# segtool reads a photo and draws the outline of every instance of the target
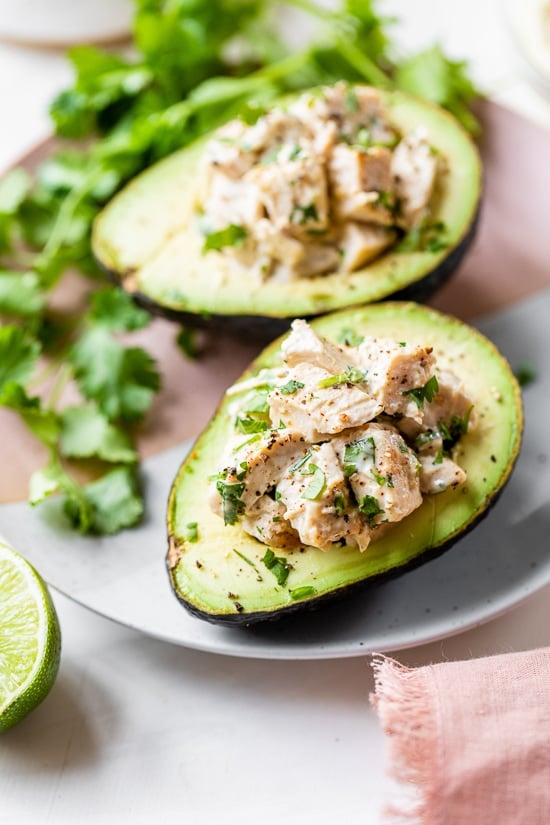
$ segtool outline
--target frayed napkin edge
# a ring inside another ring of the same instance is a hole
[[[440,758],[438,750],[438,709],[435,705],[431,668],[409,668],[390,658],[377,653],[372,660],[375,690],[369,697],[370,702],[377,712],[388,743],[388,765],[387,772],[391,780],[397,784],[403,801],[398,804],[387,804],[384,812],[389,821],[406,823],[410,825],[437,825],[440,821],[436,812],[439,807],[437,787],[440,773]]]

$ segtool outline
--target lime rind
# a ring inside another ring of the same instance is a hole
[[[51,690],[59,669],[61,645],[61,635],[56,611],[46,586],[36,570],[9,546],[0,542],[0,732],[8,729],[22,719],[41,702]]]

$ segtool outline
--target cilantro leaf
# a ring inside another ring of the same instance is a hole
[[[367,381],[367,371],[349,365],[344,373],[333,375],[321,380],[317,383],[318,388],[325,388],[337,386],[344,384],[352,384],[363,383]]]
[[[411,398],[420,409],[423,409],[425,401],[431,402],[435,397],[439,389],[438,378],[434,375],[426,382],[424,386],[403,391],[402,395],[411,397]]]
[[[366,437],[346,445],[344,451],[344,460],[343,465],[344,475],[348,477],[358,472],[359,464],[365,459],[371,459],[374,463],[375,451],[375,443],[373,437]]]
[[[54,411],[44,408],[39,397],[29,397],[21,385],[13,381],[7,381],[2,387],[0,394],[0,405],[18,412],[26,425],[36,438],[46,445],[54,446],[59,435],[60,425],[58,416]]]
[[[268,427],[268,422],[260,419],[254,418],[248,416],[243,418],[244,417],[237,416],[235,420],[235,426],[238,431],[244,434],[252,434],[267,431]]]
[[[207,233],[205,239],[203,247],[203,252],[212,251],[218,251],[228,246],[235,246],[239,247],[243,245],[248,235],[247,230],[242,226],[235,224],[231,224],[221,230]]]
[[[244,504],[241,499],[245,486],[243,482],[227,482],[222,479],[216,480],[216,488],[222,499],[223,515],[225,525],[232,525],[238,522],[240,516],[244,511]]]
[[[0,251],[3,252],[10,249],[15,221],[22,203],[30,187],[30,178],[25,169],[17,168],[12,170],[0,180]]]
[[[324,472],[315,464],[311,463],[308,468],[308,475],[313,475],[312,480],[306,489],[302,493],[301,497],[307,500],[314,501],[318,500],[326,486],[326,477]]]
[[[274,551],[269,548],[268,547],[262,560],[263,563],[266,567],[275,577],[279,586],[284,586],[288,578],[292,565],[290,565],[285,557],[275,555]]]
[[[176,338],[176,344],[183,354],[190,360],[196,360],[199,356],[200,352],[196,338],[196,330],[183,326],[179,331]]]
[[[87,507],[83,508],[80,500],[70,496],[66,498],[63,510],[76,529],[82,532],[90,532],[100,534],[113,534],[124,528],[134,526],[143,515],[143,501],[139,492],[135,472],[130,468],[123,467],[113,469],[97,480],[87,484],[81,489]]]
[[[358,507],[359,510],[367,519],[369,526],[374,526],[374,519],[379,515],[384,513],[384,510],[380,507],[376,498],[366,494],[359,502]]]
[[[12,381],[18,383],[23,383],[29,378],[33,371],[40,353],[40,346],[38,342],[27,335],[22,328],[12,325],[0,326],[0,391],[7,382]]]
[[[29,500],[32,506],[41,503],[52,495],[58,492],[64,493],[66,497],[64,507],[70,506],[74,513],[78,513],[78,527],[81,532],[88,532],[91,527],[93,515],[91,502],[87,499],[83,490],[64,468],[56,452],[52,451],[47,465],[33,473],[29,483]]]
[[[357,347],[364,341],[364,337],[351,328],[346,327],[341,330],[338,337],[339,342],[351,347]]]
[[[130,296],[120,288],[114,287],[106,287],[93,293],[90,299],[90,308],[88,315],[89,321],[112,331],[128,332],[138,330],[147,326],[151,319],[149,313],[137,306]]]
[[[294,394],[300,389],[304,388],[305,384],[301,382],[294,379],[291,379],[283,385],[278,388],[279,392],[282,394]]]
[[[25,318],[29,318],[41,313],[45,305],[45,296],[41,288],[40,280],[37,274],[33,272],[21,272],[0,270],[0,314]]]
[[[402,89],[449,109],[466,128],[475,135],[480,133],[480,125],[468,106],[479,96],[479,92],[466,74],[467,64],[462,61],[454,61],[447,58],[439,46],[435,45],[409,58],[395,68],[395,82]]]
[[[98,410],[92,405],[68,407],[61,412],[61,423],[60,448],[65,457],[84,458],[95,456],[105,461],[113,463],[136,463],[138,456],[127,434],[113,424]]]
[[[141,420],[147,411],[160,384],[160,377],[152,357],[141,348],[125,348],[109,334],[105,328],[97,326],[86,331],[73,348],[71,354],[71,360],[75,369],[75,376],[84,395],[87,399],[96,401],[101,411],[111,420],[133,422]]]

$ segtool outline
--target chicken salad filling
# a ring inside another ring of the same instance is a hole
[[[457,441],[476,424],[473,405],[456,375],[438,366],[432,348],[386,338],[348,337],[348,342],[338,346],[319,336],[306,321],[296,320],[282,346],[283,367],[261,371],[253,380],[238,383],[228,390],[233,430],[226,452],[210,487],[210,507],[228,524],[240,523],[245,531],[269,546],[290,548],[305,545],[327,550],[346,545],[363,551],[391,525],[402,520],[422,504],[424,497],[458,487],[467,479],[464,469],[455,461]]]
[[[402,135],[392,123],[379,92],[371,87],[341,83],[302,94],[285,108],[273,108],[251,125],[235,119],[217,131],[205,148],[197,206],[199,226],[205,237],[203,250],[222,252],[230,264],[255,274],[261,280],[289,281],[338,271],[351,273],[370,262],[394,245],[404,233],[425,225],[441,162],[422,127]]]

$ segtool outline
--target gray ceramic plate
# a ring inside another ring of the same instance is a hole
[[[440,558],[393,581],[347,599],[316,614],[249,629],[224,629],[192,617],[178,604],[170,589],[164,566],[165,548],[165,507],[170,484],[189,444],[172,449],[144,462],[147,514],[142,526],[110,538],[80,538],[64,526],[55,501],[33,511],[25,502],[0,506],[0,529],[7,541],[34,563],[53,587],[100,614],[145,633],[183,646],[229,655],[277,659],[313,659],[354,656],[373,651],[387,651],[426,643],[470,628],[508,610],[550,582],[550,430],[550,368],[546,360],[550,349],[550,289],[478,324],[508,358],[513,367],[528,361],[535,366],[538,379],[524,390],[526,427],[521,454],[510,482],[496,507],[479,527]]]

